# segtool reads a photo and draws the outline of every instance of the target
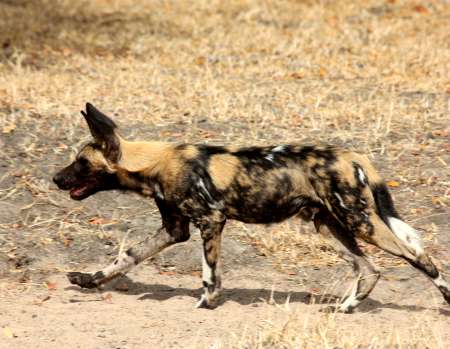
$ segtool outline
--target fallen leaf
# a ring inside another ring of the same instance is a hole
[[[425,7],[421,5],[417,5],[413,7],[414,11],[418,12],[419,13],[428,13],[428,9]]]
[[[198,129],[200,130],[198,131],[201,137],[205,138],[209,138],[214,137],[215,133],[214,132],[202,129]]]
[[[392,181],[388,181],[386,184],[390,187],[399,187],[400,185],[400,183],[394,180],[390,180]]]
[[[304,74],[300,72],[295,72],[291,74],[290,73],[290,77],[293,79],[302,79],[304,78]]]
[[[447,137],[449,136],[449,132],[446,130],[435,130],[431,132],[434,137]]]
[[[104,295],[103,294],[102,299],[105,301],[109,303],[112,303],[112,294],[110,293],[108,293]]]
[[[65,150],[68,149],[68,146],[64,144],[60,143],[57,147],[59,149]]]
[[[431,202],[432,200],[433,205],[438,206],[444,206],[444,204],[441,198],[436,196],[434,196],[431,198]]]
[[[316,295],[320,294],[320,289],[316,288],[311,288],[310,291],[311,294]]]
[[[107,223],[107,220],[103,219],[105,218],[99,217],[94,217],[90,219],[89,218],[89,223],[93,225],[99,225]]]
[[[89,219],[89,223],[93,225],[99,225],[104,223],[104,219],[99,217],[96,217]]]
[[[53,283],[49,281],[45,281],[45,283],[47,287],[47,289],[53,291],[51,290],[56,290],[57,288],[57,287],[56,283]]]

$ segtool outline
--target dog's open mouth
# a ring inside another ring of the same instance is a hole
[[[84,182],[78,186],[70,190],[70,197],[75,200],[81,200],[92,194],[95,190],[96,186],[95,182],[91,181],[86,181],[88,182]]]

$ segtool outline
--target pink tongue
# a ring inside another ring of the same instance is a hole
[[[71,194],[77,196],[78,196],[83,193],[84,190],[86,189],[87,185],[86,185],[82,186],[82,187],[71,190]]]

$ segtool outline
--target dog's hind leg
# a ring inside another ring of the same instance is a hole
[[[169,246],[176,243],[185,241],[189,239],[189,219],[178,216],[171,216],[166,219],[163,214],[163,220],[164,226],[154,234],[148,237],[136,245],[123,252],[108,266],[102,270],[92,274],[88,273],[72,272],[68,273],[69,280],[72,284],[76,284],[84,288],[95,288],[117,277],[125,274],[138,264]]]
[[[442,294],[447,303],[450,304],[450,286],[436,267],[430,258],[423,249],[419,233],[410,226],[398,218],[388,217],[389,226],[385,224],[381,218],[375,214],[371,214],[370,220],[375,229],[372,234],[364,238],[367,242],[371,243],[392,254],[400,257],[408,261],[411,265],[419,270],[429,277]]]
[[[354,237],[344,229],[341,225],[331,214],[328,210],[324,209],[315,215],[314,220],[315,227],[319,233],[325,234],[328,232],[332,235],[331,242],[337,253],[346,261],[352,264],[357,277],[349,295],[337,306],[336,310],[340,312],[349,313],[363,300],[367,297],[375,286],[379,278],[380,274],[370,262],[366,259],[364,254],[358,246]]]
[[[202,269],[202,275],[204,291],[200,299],[195,306],[198,308],[210,308],[214,307],[216,302],[220,295],[221,287],[221,260],[220,256],[221,244],[221,238],[222,232],[225,222],[209,222],[199,227],[201,231],[201,236],[203,240]]]

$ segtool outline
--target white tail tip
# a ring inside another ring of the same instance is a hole
[[[394,234],[418,255],[422,255],[424,251],[422,245],[421,238],[419,232],[406,223],[399,219],[394,217],[388,217],[389,225]]]

